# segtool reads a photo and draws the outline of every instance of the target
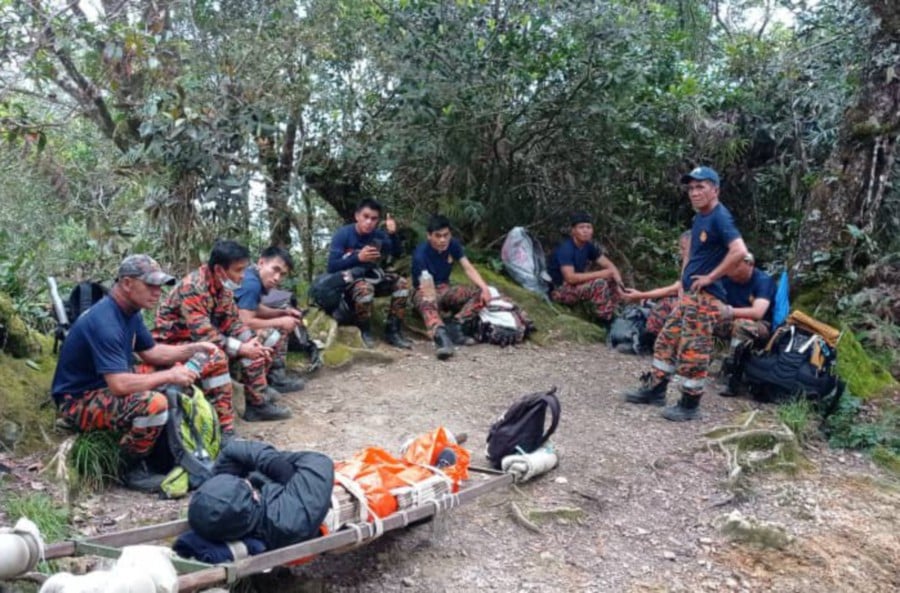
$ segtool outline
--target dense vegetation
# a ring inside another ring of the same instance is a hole
[[[803,288],[818,315],[863,329],[863,343],[887,352],[899,345],[897,295],[886,308],[884,276],[896,273],[900,200],[893,187],[898,93],[898,19],[893,4],[875,0],[271,0],[104,0],[76,3],[0,0],[0,288],[34,326],[46,323],[44,276],[107,278],[122,253],[146,250],[181,272],[198,262],[215,236],[239,237],[256,248],[271,241],[291,246],[304,263],[305,278],[318,269],[327,234],[364,194],[380,197],[414,237],[430,211],[448,213],[471,246],[489,253],[512,225],[527,225],[546,242],[556,242],[569,210],[578,206],[594,213],[601,240],[631,280],[644,286],[673,273],[675,238],[692,216],[676,180],[682,171],[699,163],[714,165],[725,176],[723,195],[759,260],[792,269],[795,289]]]

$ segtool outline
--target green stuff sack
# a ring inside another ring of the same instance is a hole
[[[212,468],[221,448],[221,431],[216,411],[198,387],[193,386],[192,394],[187,394],[168,389],[169,407],[169,419],[166,426],[165,437],[174,465],[161,484],[161,490],[167,498],[181,498],[212,476]]]

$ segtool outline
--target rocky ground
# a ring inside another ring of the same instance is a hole
[[[343,554],[323,557],[290,573],[267,574],[254,581],[259,591],[463,591],[479,589],[509,592],[542,591],[887,591],[900,589],[900,485],[862,455],[832,450],[815,438],[804,447],[808,462],[798,474],[770,472],[751,474],[739,491],[725,484],[727,471],[722,451],[707,446],[701,434],[760,404],[708,394],[703,401],[703,419],[689,424],[674,424],[659,418],[659,409],[624,404],[621,398],[650,360],[623,355],[599,346],[497,348],[489,346],[466,347],[451,361],[438,363],[428,345],[421,341],[412,353],[397,353],[394,363],[361,365],[319,372],[303,392],[285,398],[296,415],[288,422],[237,426],[241,435],[267,440],[282,448],[317,449],[340,459],[369,444],[397,451],[404,440],[440,425],[468,434],[474,462],[483,464],[483,445],[489,423],[522,393],[560,386],[563,417],[553,441],[562,456],[559,468],[534,482],[488,494],[471,505],[451,511],[429,524],[387,534],[373,544]],[[75,508],[79,529],[90,534],[183,516],[184,503],[162,502],[119,489],[80,499]],[[775,536],[767,545],[737,541],[723,530],[724,517],[737,511],[748,523],[764,523]],[[512,502],[524,512],[549,510],[536,533],[513,518]]]

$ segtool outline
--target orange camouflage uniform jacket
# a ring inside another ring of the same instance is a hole
[[[151,333],[156,341],[167,344],[179,344],[188,342],[207,341],[214,343],[226,352],[232,358],[236,357],[242,343],[252,338],[253,332],[241,321],[232,291],[224,288],[219,280],[214,277],[206,264],[197,270],[185,276],[177,286],[170,291],[164,303],[160,305],[156,314],[155,327]]]

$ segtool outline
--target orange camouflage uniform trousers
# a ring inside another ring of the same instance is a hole
[[[666,320],[655,342],[652,369],[654,384],[670,378],[673,374],[681,378],[681,390],[685,395],[698,398],[702,395],[707,376],[714,343],[713,332],[721,318],[721,301],[705,291],[686,292]]]
[[[85,392],[79,397],[67,394],[62,396],[58,409],[58,414],[67,420],[81,432],[104,430],[122,433],[118,444],[124,454],[132,458],[139,458],[148,455],[161,434],[168,419],[168,403],[165,395],[156,391],[147,391],[121,396],[114,395],[107,387]]]
[[[570,306],[583,302],[591,302],[595,316],[602,321],[607,321],[611,320],[616,306],[619,300],[618,294],[612,283],[604,279],[596,279],[575,285],[564,283],[552,290],[550,296],[553,301]]]
[[[388,313],[402,320],[404,317],[408,299],[409,285],[406,278],[395,273],[386,272],[383,279],[375,285],[361,278],[353,283],[347,290],[346,294],[349,302],[353,307],[355,318],[358,322],[367,322],[372,316],[375,297],[391,296]]]
[[[672,295],[655,301],[652,305],[646,321],[646,332],[657,335],[661,332],[666,320],[677,305],[680,298],[676,295]]]
[[[435,286],[435,300],[424,298],[422,289],[415,291],[413,295],[413,302],[423,320],[429,335],[433,335],[436,328],[444,324],[441,312],[447,312],[453,315],[458,322],[463,323],[474,318],[483,307],[481,300],[481,290],[475,286],[459,285],[452,286],[446,282]]]
[[[205,265],[184,277],[178,285],[171,290],[157,311],[154,328],[151,333],[157,342],[174,345],[209,340],[221,349],[211,357],[200,373],[202,391],[216,409],[223,431],[232,431],[234,421],[233,394],[229,369],[229,359],[237,359],[240,346],[254,337],[254,333],[240,319],[232,291],[225,289]],[[269,365],[264,358],[250,359],[241,357],[242,379],[247,405],[262,405],[265,401],[264,391],[267,386],[266,376]]]

